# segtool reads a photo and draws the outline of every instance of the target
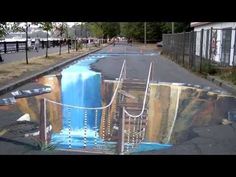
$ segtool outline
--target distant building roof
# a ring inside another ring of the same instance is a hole
[[[205,25],[213,22],[193,22],[190,24],[191,27],[195,27]]]

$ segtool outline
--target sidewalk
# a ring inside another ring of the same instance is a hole
[[[53,155],[65,154],[69,155],[74,154],[81,154],[79,153],[58,151],[54,151],[49,150],[43,151],[39,151],[39,142],[35,141],[36,140],[30,138],[26,138],[22,135],[30,131],[34,132],[34,130],[38,128],[38,124],[34,122],[17,122],[16,120],[19,116],[16,107],[10,108],[2,107],[2,110],[0,109],[1,114],[0,119],[1,117],[0,132],[0,154],[21,154],[33,155],[37,154],[48,155],[48,154]],[[32,64],[28,65],[22,62],[17,62],[17,64],[9,63],[5,64],[5,66],[12,67],[23,66],[23,69],[29,69],[24,73],[16,77],[16,79],[10,80],[10,85],[6,85],[5,82],[0,84],[0,90],[4,87],[7,89],[3,90],[2,89],[2,93],[6,93],[8,91],[7,88],[12,89],[19,86],[19,84],[28,83],[30,79],[39,77],[40,74],[43,75],[46,73],[51,72],[55,69],[57,69],[79,59],[80,58],[107,46],[107,44],[100,47],[96,47],[84,49],[77,52],[74,51],[69,54],[65,53],[60,56],[57,54],[50,57],[46,59],[41,57],[36,58]],[[50,63],[49,65],[44,61],[49,61]],[[7,131],[10,129],[14,129],[14,131]],[[6,71],[6,67],[4,68],[2,67],[3,70]],[[2,71],[0,64],[0,72]],[[19,132],[16,134],[13,132]]]
[[[161,56],[176,64],[177,65],[186,70],[189,72],[190,72],[196,76],[201,77],[202,79],[210,81],[210,82],[221,89],[226,90],[224,91],[228,92],[233,95],[236,96],[236,86],[232,83],[228,81],[221,79],[219,76],[215,75],[214,76],[206,73],[205,74],[198,72],[192,70],[180,64],[173,60],[168,56],[164,54],[161,54]]]
[[[218,85],[228,91],[235,95],[236,95],[236,86],[229,82],[221,79],[219,78],[221,77],[208,75],[207,78],[208,80],[216,84],[217,85]]]
[[[92,52],[94,52],[108,45],[108,44],[99,47],[83,48],[82,50],[74,51],[70,51],[70,53],[65,52],[60,55],[57,54],[59,53],[49,55],[49,57],[45,59],[45,56],[35,57],[31,59],[32,61],[27,65],[24,60],[18,61],[2,64],[0,64],[0,95],[4,94],[5,93],[30,81],[31,80],[36,78],[51,71],[78,59],[80,57],[82,57]]]
[[[26,52],[24,51],[20,51],[18,52],[3,54],[2,53],[2,58],[4,61],[5,62],[0,62],[0,65],[5,65],[3,64],[19,61],[25,61],[26,56]],[[42,56],[42,57],[46,55],[46,49],[44,48],[45,49],[40,48],[38,52],[31,50],[28,52],[28,56],[29,62],[36,57]],[[59,47],[50,47],[52,48],[48,48],[48,53],[49,55],[57,53],[59,53]],[[67,46],[63,46],[61,49],[62,52],[66,52],[68,49],[68,47]]]

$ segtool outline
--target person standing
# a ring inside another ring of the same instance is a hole
[[[31,40],[32,39],[28,38],[28,50],[32,49],[31,48]]]
[[[38,37],[36,38],[35,39],[35,48],[34,49],[38,52],[40,41]]]
[[[4,62],[3,58],[2,57],[0,53],[0,62]]]

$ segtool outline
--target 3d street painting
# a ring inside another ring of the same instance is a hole
[[[95,55],[89,55],[83,59],[73,63],[60,71],[36,79],[34,83],[41,84],[51,87],[52,92],[32,97],[16,99],[16,105],[4,106],[0,107],[2,115],[9,115],[6,117],[20,117],[27,114],[28,120],[19,121],[15,124],[7,127],[1,126],[1,137],[7,138],[13,136],[21,136],[28,138],[33,136],[37,138],[39,134],[40,101],[43,97],[53,102],[46,102],[46,110],[47,138],[48,144],[54,145],[56,150],[73,150],[93,152],[99,152],[115,154],[121,137],[119,133],[120,128],[119,113],[119,101],[116,97],[112,104],[106,109],[82,109],[79,107],[90,108],[98,108],[103,107],[109,104],[116,89],[118,82],[117,80],[104,80],[99,72],[90,69],[90,64],[95,62],[100,59],[106,59],[108,54],[99,54]],[[217,124],[227,117],[229,112],[235,111],[236,97],[224,93],[212,91],[208,88],[202,88],[193,85],[177,83],[151,82],[149,85],[148,98],[145,103],[144,116],[140,119],[125,118],[123,130],[124,130],[124,153],[131,154],[145,151],[165,149],[184,142],[194,137],[193,128],[201,126]],[[136,114],[140,113],[143,101],[146,83],[144,82],[134,81],[138,89],[129,89],[129,83],[126,90],[119,90],[119,94],[124,95],[124,99],[128,105],[133,105],[129,109]]]

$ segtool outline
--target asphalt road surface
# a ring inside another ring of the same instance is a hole
[[[153,62],[154,67],[154,71],[152,76],[152,80],[158,82],[168,82],[187,83],[222,90],[221,88],[206,80],[193,74],[164,57],[160,55],[157,50],[142,50],[136,46],[130,46],[123,44],[119,44],[121,45],[109,46],[93,54],[96,55],[106,54],[106,57],[93,64],[91,68],[101,71],[104,78],[114,79],[118,77],[124,58],[127,62],[127,77],[130,78],[147,80],[148,69],[150,62]],[[205,127],[195,130],[199,135],[199,139],[194,139],[184,144],[165,151],[142,153],[145,154],[180,154],[184,152],[187,154],[216,154],[224,152],[231,154],[231,153],[236,154],[235,146],[236,148],[236,144],[231,142],[235,140],[236,134],[235,123],[233,126],[227,125],[228,126],[218,125],[214,127]],[[40,152],[28,151],[27,152],[28,146],[32,146],[32,142],[28,142],[28,140],[24,138],[19,138],[7,139],[0,138],[0,154],[28,154],[33,153],[40,154]],[[2,109],[0,112],[0,128],[15,122],[19,118],[18,111],[10,111]],[[220,139],[214,139],[214,143],[208,140],[210,138],[214,138],[216,133]],[[212,150],[212,146],[217,147]],[[23,88],[30,84],[26,84]],[[212,135],[208,133],[212,131]],[[209,136],[208,139],[204,137]]]
[[[127,78],[146,80],[147,79],[150,62],[153,62],[153,72],[151,77],[152,81],[157,82],[185,83],[189,84],[198,85],[205,87],[210,87],[214,90],[219,90],[224,91],[223,89],[211,82],[196,75],[192,73],[180,66],[168,59],[160,55],[157,50],[143,50],[136,46],[132,46],[123,44],[119,44],[121,45],[109,46],[98,52],[97,54],[104,54],[108,55],[105,58],[101,59],[92,65],[92,69],[96,70],[101,72],[105,80],[106,79],[114,79],[119,77],[119,75],[123,61],[126,60],[127,66]]]
[[[26,55],[25,51],[21,51],[17,52],[10,53],[4,54],[2,54],[2,59],[3,57],[4,62],[0,62],[0,64],[9,63],[17,61],[20,61],[25,60],[26,56]],[[38,52],[34,50],[30,50],[28,53],[29,62],[33,57],[45,56],[46,54],[46,49],[44,48],[45,49],[40,48]],[[55,53],[59,53],[59,47],[50,47],[52,48],[48,48],[48,53],[49,55]],[[68,48],[69,47],[66,46],[62,47],[62,52],[68,50]]]

